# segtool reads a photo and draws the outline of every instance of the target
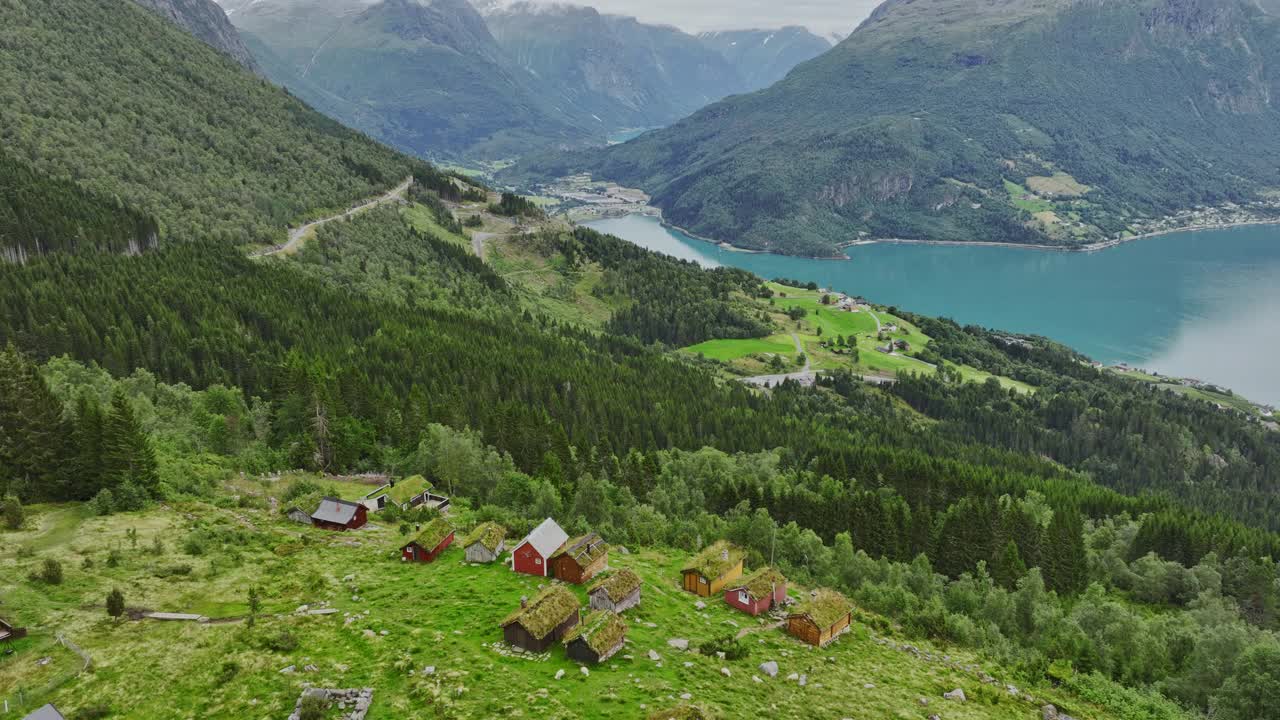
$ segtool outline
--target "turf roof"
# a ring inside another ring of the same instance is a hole
[[[696,572],[709,579],[715,579],[722,576],[743,560],[745,553],[742,549],[737,547],[726,541],[721,540],[706,548],[696,556],[683,568],[682,572]]]
[[[746,589],[752,597],[759,599],[770,595],[775,585],[785,587],[787,581],[782,573],[770,567],[765,567],[756,571],[732,589]]]
[[[412,498],[425,492],[434,486],[424,477],[420,475],[415,475],[400,481],[390,488],[387,494],[395,503],[402,505],[409,502]]]
[[[617,613],[607,610],[599,610],[589,614],[562,639],[565,645],[580,638],[598,655],[602,655],[615,648],[624,641],[628,629],[626,623]]]
[[[615,603],[620,602],[629,596],[641,587],[641,579],[637,574],[627,568],[598,581],[589,586],[587,591],[589,595],[594,593],[598,590],[603,589],[611,601]]]
[[[793,616],[808,616],[821,628],[828,628],[834,625],[851,612],[853,606],[851,602],[841,594],[832,590],[822,589],[814,596],[801,602],[791,614]]]
[[[518,622],[535,638],[541,640],[571,616],[578,612],[580,604],[576,594],[561,585],[550,585],[528,603],[528,607],[518,609],[501,622],[502,627]]]
[[[439,545],[450,533],[454,531],[451,525],[443,517],[438,517],[427,524],[421,532],[414,540],[419,546],[429,550],[433,549]]]
[[[554,559],[562,555],[568,555],[574,558],[580,566],[587,567],[608,553],[609,547],[603,540],[598,533],[593,532],[566,541],[550,558]]]
[[[479,542],[489,552],[496,552],[498,547],[506,537],[507,532],[506,528],[494,522],[485,522],[473,529],[466,538],[463,547],[469,547]]]

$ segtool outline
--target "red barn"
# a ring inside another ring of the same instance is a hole
[[[367,508],[361,503],[350,502],[331,497],[325,497],[322,501],[319,508],[311,516],[314,526],[325,529],[341,531],[358,529],[367,523]]]
[[[754,617],[786,602],[787,594],[787,582],[785,577],[775,569],[766,567],[757,571],[741,582],[730,585],[725,592],[725,600],[730,605]]]
[[[429,523],[416,538],[401,549],[403,560],[411,562],[431,563],[454,541],[454,530],[444,518],[436,518]]]
[[[550,559],[568,539],[567,533],[552,519],[548,518],[523,539],[512,551],[513,571],[543,577],[551,576]]]

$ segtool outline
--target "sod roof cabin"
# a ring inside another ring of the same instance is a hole
[[[628,628],[626,623],[617,613],[607,610],[597,610],[589,614],[566,634],[564,640],[567,654],[570,659],[583,664],[597,664],[607,660],[621,650],[624,644]]]
[[[485,522],[473,529],[466,537],[463,544],[467,562],[474,563],[490,563],[496,561],[504,549],[507,532],[506,528],[494,522]]]
[[[596,581],[587,590],[591,609],[610,610],[619,613],[639,605],[641,600],[641,579],[637,574],[627,568]]]
[[[812,645],[822,647],[834,640],[850,625],[853,606],[849,600],[836,591],[823,589],[813,592],[810,597],[797,605],[788,617],[787,626],[788,633]]]
[[[543,652],[566,635],[579,621],[580,604],[575,594],[562,585],[552,585],[540,592],[532,601],[522,598],[520,608],[501,622],[504,633],[504,640],[509,644],[529,652]]]
[[[451,545],[454,540],[455,535],[453,527],[443,517],[438,517],[429,522],[414,539],[401,548],[403,561],[432,563],[446,549]]]
[[[705,597],[709,597],[721,593],[728,584],[742,576],[745,551],[725,541],[719,541],[706,548],[696,556],[682,569],[684,590]]]
[[[364,504],[371,510],[380,510],[391,504],[405,510],[420,506],[436,509],[442,514],[448,514],[450,502],[447,497],[432,493],[433,485],[424,476],[417,475],[397,481],[391,482],[382,486],[365,496]]]
[[[730,584],[725,591],[725,599],[728,604],[753,616],[757,616],[785,603],[787,598],[787,581],[780,571],[766,567],[753,572],[744,579]]]
[[[598,533],[593,532],[566,541],[551,557],[552,574],[559,580],[573,584],[581,584],[590,580],[596,575],[607,568],[609,547]]]
[[[326,497],[321,500],[319,507],[311,516],[314,525],[321,528],[340,531],[357,529],[364,526],[367,522],[367,507],[361,503],[351,502],[332,497]]]

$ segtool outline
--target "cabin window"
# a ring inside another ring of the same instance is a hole
[[[535,565],[542,565],[542,559],[540,558],[536,558],[535,561]]]
[[[704,577],[699,577],[699,584],[703,585],[707,585],[708,584],[708,580]]]
[[[749,595],[746,591],[739,591],[739,602],[742,604],[750,604],[751,602]]]

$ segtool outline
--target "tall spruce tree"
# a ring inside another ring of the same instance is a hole
[[[68,441],[67,424],[64,419],[62,405],[52,393],[35,365],[10,346],[0,354],[0,482],[5,484],[0,493],[12,493],[26,500],[55,500],[64,499],[67,470],[64,464]]]
[[[118,393],[112,398],[111,409],[104,426],[102,464],[104,481],[118,496],[121,490],[143,494],[147,497],[154,497],[158,491],[159,479],[157,462],[148,438],[142,428],[130,403],[123,393]]]

